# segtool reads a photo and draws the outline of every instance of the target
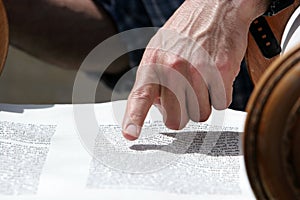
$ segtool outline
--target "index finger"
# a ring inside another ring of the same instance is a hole
[[[135,85],[132,90],[128,98],[127,105],[125,113],[123,120],[122,131],[124,137],[129,140],[134,140],[138,138],[140,134],[144,121],[151,106],[154,102],[159,96],[159,92],[160,88],[159,84],[155,81],[156,77],[149,77],[149,73],[142,72],[138,73]]]

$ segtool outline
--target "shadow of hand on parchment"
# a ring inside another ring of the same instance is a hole
[[[164,151],[175,154],[188,154],[195,153],[204,154],[212,156],[235,156],[242,155],[241,147],[241,132],[218,131],[210,132],[204,132],[206,131],[201,132],[197,131],[198,132],[192,132],[170,133],[159,133],[169,137],[175,138],[172,143],[166,145],[146,144],[136,144],[131,146],[130,149],[138,151],[144,151],[155,150]]]

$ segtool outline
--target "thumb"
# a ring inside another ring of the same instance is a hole
[[[159,95],[159,85],[157,84],[148,84],[146,85],[142,85],[144,86],[138,88],[134,88],[131,92],[128,99],[125,114],[123,119],[122,132],[124,137],[129,140],[134,140],[138,138],[140,134],[144,121],[150,108],[154,101]]]

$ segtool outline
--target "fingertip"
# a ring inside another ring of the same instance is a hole
[[[172,130],[180,130],[184,128],[187,124],[189,120],[189,118],[185,117],[184,118],[180,118],[179,122],[178,120],[171,119],[171,120],[166,119],[168,120],[165,120],[165,123],[166,127]]]
[[[127,139],[132,141],[137,139],[139,137],[140,133],[140,128],[134,124],[129,124],[127,125],[126,125],[122,132],[124,137]]]
[[[145,85],[144,87],[141,87],[137,89],[132,90],[127,102],[127,106],[125,114],[123,120],[123,128],[122,132],[124,137],[129,140],[135,140],[139,138],[144,121],[150,108],[153,103],[155,98],[157,98],[158,94],[158,89],[153,86],[149,85]]]
[[[225,101],[221,101],[216,103],[212,103],[214,109],[217,110],[223,110],[227,109],[230,105],[232,100],[231,98],[227,98],[226,101],[224,100]]]
[[[199,113],[192,113],[189,115],[191,120],[195,122],[204,122],[208,120],[210,116],[212,111],[212,107],[210,106],[206,106],[206,107],[201,108],[203,109],[198,109],[200,110]]]
[[[128,140],[133,141],[139,138],[128,134],[124,132],[123,133],[124,138],[126,138]]]

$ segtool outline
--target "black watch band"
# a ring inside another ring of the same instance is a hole
[[[264,16],[272,16],[276,14],[287,7],[293,4],[294,2],[294,0],[271,0],[270,4],[267,10],[264,14]]]
[[[264,16],[261,16],[257,18],[257,19],[253,21],[250,27],[250,31],[263,55],[267,58],[271,58],[277,55],[281,52],[281,48],[279,43],[273,33],[267,21],[264,17],[265,16],[272,16],[276,14],[287,7],[293,4],[295,0],[270,0],[270,4],[267,10],[264,14]]]
[[[257,19],[253,21],[250,27],[250,31],[255,41],[264,57],[269,59],[277,55],[281,52],[281,47],[271,29],[265,17],[261,16],[257,18]]]

